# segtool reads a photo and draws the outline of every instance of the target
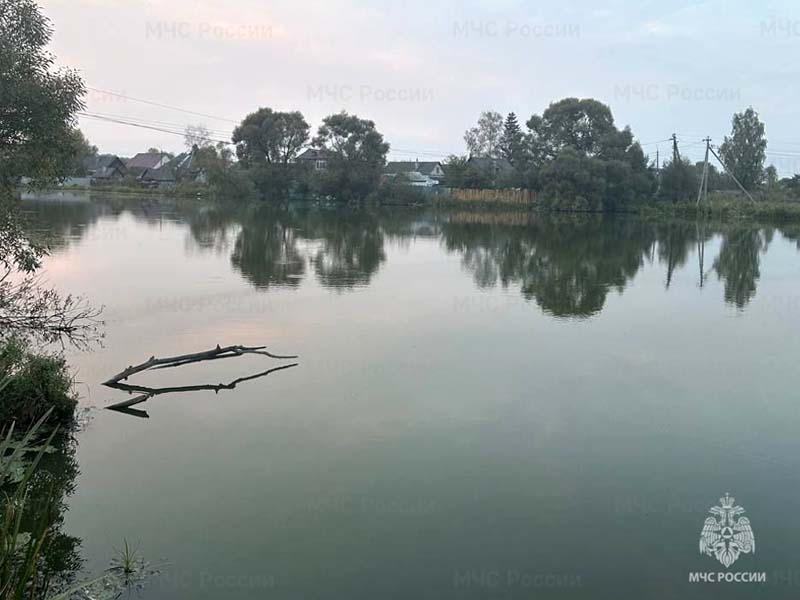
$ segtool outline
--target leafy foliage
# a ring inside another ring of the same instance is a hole
[[[689,199],[696,195],[699,185],[699,181],[698,170],[686,159],[676,161],[672,161],[666,164],[662,170],[658,195],[658,199],[662,201],[675,202]]]
[[[360,118],[344,112],[325,117],[313,142],[314,147],[327,151],[327,169],[318,173],[314,185],[319,193],[345,201],[362,200],[375,190],[379,182],[389,148],[383,137],[377,130],[373,121]]]
[[[68,424],[73,421],[77,400],[73,390],[72,377],[63,358],[50,355],[37,355],[28,351],[19,339],[11,338],[0,344],[0,379],[4,380],[3,401],[0,405],[0,427],[9,425],[13,420],[22,425],[30,425],[47,413],[54,422]]]
[[[503,134],[504,128],[503,118],[501,114],[493,111],[483,111],[480,116],[476,127],[471,128],[465,132],[464,139],[471,156],[498,158],[502,153],[501,142]]]
[[[720,148],[720,155],[725,165],[746,189],[751,190],[759,186],[764,180],[764,165],[766,158],[767,143],[764,124],[760,120],[754,108],[750,107],[743,112],[734,114],[732,121],[732,131],[730,136],[726,136],[724,142]]]
[[[531,187],[540,191],[544,204],[554,208],[567,208],[575,210],[619,210],[651,197],[654,190],[655,180],[640,145],[635,141],[629,128],[617,130],[609,107],[593,99],[568,98],[550,105],[541,116],[533,115],[526,124],[529,131],[526,141],[527,158],[522,162],[527,168],[525,179]]]
[[[309,126],[300,112],[280,112],[267,108],[262,108],[248,115],[233,132],[233,141],[236,145],[237,156],[244,166],[248,168],[268,164],[276,164],[285,165],[292,161],[307,142],[309,135]]]
[[[42,13],[34,0],[0,0],[0,188],[7,188],[23,175],[34,178],[38,183],[44,183],[58,178],[69,172],[75,156],[76,140],[73,131],[76,113],[83,108],[84,85],[76,71],[55,68],[53,55],[45,49],[52,35],[51,23]]]

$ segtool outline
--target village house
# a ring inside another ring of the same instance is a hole
[[[143,153],[139,153],[126,161],[126,166],[129,172],[135,176],[139,176],[147,170],[151,170],[158,169],[166,165],[172,158],[169,154],[161,152],[147,152]]]
[[[304,164],[309,166],[315,171],[326,170],[329,156],[328,150],[320,149],[308,148],[295,159],[298,164]]]
[[[87,175],[90,179],[91,183],[102,183],[118,181],[122,180],[127,174],[127,168],[125,164],[118,156],[109,154],[86,157],[83,161],[83,167]]]
[[[165,164],[157,168],[145,169],[139,177],[140,181],[148,187],[170,187],[180,183],[207,183],[207,172],[197,164],[197,156],[198,150],[195,146],[192,151],[180,154]]]
[[[440,162],[436,161],[431,161],[421,162],[416,160],[414,161],[394,161],[387,164],[383,171],[384,177],[388,180],[397,180],[399,176],[400,179],[409,185],[417,187],[432,187],[441,184],[445,175],[444,170]]]
[[[467,164],[477,170],[487,174],[493,179],[509,176],[515,171],[512,165],[506,158],[500,158],[472,156],[468,159]]]

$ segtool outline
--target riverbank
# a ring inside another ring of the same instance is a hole
[[[700,203],[693,201],[677,203],[662,203],[642,206],[634,211],[643,216],[656,216],[702,218],[715,218],[729,220],[745,220],[800,221],[800,200],[774,199],[769,198],[752,201],[741,195],[718,195]]]

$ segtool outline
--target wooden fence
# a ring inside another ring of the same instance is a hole
[[[468,204],[473,203],[498,204],[531,205],[535,203],[536,199],[535,193],[531,190],[521,189],[471,189],[449,188],[446,193],[441,196],[442,200]]]

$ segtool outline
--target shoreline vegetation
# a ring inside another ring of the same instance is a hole
[[[615,211],[569,208],[562,208],[552,202],[539,204],[533,195],[529,201],[519,201],[519,194],[525,190],[508,190],[513,199],[506,201],[497,193],[495,197],[468,199],[457,196],[446,188],[433,193],[420,192],[412,190],[401,199],[394,195],[383,199],[377,193],[373,202],[356,203],[357,206],[373,206],[405,208],[411,207],[479,211],[532,211],[544,213],[609,214],[625,214],[653,218],[664,217],[711,218],[728,220],[767,219],[771,221],[800,221],[800,200],[790,199],[784,195],[767,193],[757,196],[753,202],[741,194],[723,192],[711,194],[707,200],[690,200],[665,203],[634,203],[630,206]],[[60,194],[87,194],[89,198],[115,196],[170,201],[185,201],[224,202],[228,201],[195,186],[189,188],[153,189],[111,185],[98,187],[52,187],[23,191],[30,197],[56,197]],[[292,199],[289,203],[313,206],[340,205],[334,201],[308,197]],[[465,190],[479,192],[502,192],[506,190]],[[245,203],[258,205],[263,203],[251,200]]]

